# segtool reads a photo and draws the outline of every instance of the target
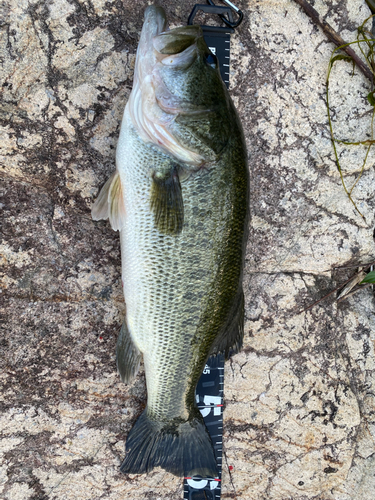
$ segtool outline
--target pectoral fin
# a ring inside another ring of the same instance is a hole
[[[175,168],[163,176],[154,175],[151,189],[150,204],[151,209],[154,215],[154,219],[155,225],[161,233],[174,235],[181,232],[183,226],[184,214],[183,201],[181,187],[177,169]]]
[[[125,215],[125,209],[123,197],[123,192],[120,177],[118,171],[116,170],[104,185],[99,194],[97,199],[92,207],[91,213],[93,220],[100,220],[109,218],[110,223],[112,228],[116,231],[121,229]]]

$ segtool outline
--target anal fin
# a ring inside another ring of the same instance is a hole
[[[116,350],[116,362],[118,371],[123,382],[127,383],[131,382],[138,372],[142,354],[134,343],[132,339],[126,323],[126,318],[125,318],[117,341]]]
[[[100,220],[109,218],[111,226],[115,231],[121,230],[123,224],[123,220],[125,216],[125,208],[123,196],[123,192],[120,177],[117,169],[106,182],[100,192],[97,199],[92,207],[91,213],[93,220]]]

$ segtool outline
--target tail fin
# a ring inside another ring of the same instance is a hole
[[[218,477],[218,471],[211,439],[200,414],[189,421],[180,421],[163,422],[152,420],[147,416],[147,408],[141,415],[129,433],[126,443],[126,457],[120,468],[123,473],[145,473],[150,471],[155,467],[159,466],[177,476],[189,477],[195,475],[200,475],[204,477]]]

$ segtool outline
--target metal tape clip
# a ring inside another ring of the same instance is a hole
[[[230,7],[222,6],[217,6],[213,4],[196,4],[193,8],[191,13],[188,19],[188,25],[194,24],[194,19],[198,11],[210,14],[215,14],[219,15],[227,26],[223,27],[217,26],[201,26],[208,31],[222,32],[229,33],[233,33],[234,29],[229,24],[235,24],[233,21],[233,12]],[[226,12],[228,14],[228,18],[224,16]]]
[[[230,39],[230,35],[234,32],[234,28],[240,24],[243,18],[243,13],[234,5],[228,0],[222,0],[229,5],[223,6],[218,6],[214,4],[212,0],[208,0],[208,4],[196,4],[193,8],[188,20],[188,25],[195,24],[195,17],[199,10],[210,15],[218,15],[226,26],[208,25],[200,25],[203,31],[203,35],[209,49],[215,54],[219,61],[220,73],[225,84],[229,89],[229,71]],[[237,13],[238,17],[237,21],[234,20],[234,13]]]
[[[238,27],[241,23],[243,19],[243,15],[242,11],[235,6],[230,0],[223,0],[223,2],[227,5],[239,16],[238,18],[235,22],[230,19],[229,19],[223,14],[219,14],[220,17],[226,25],[232,28],[234,28]],[[215,6],[213,0],[207,0],[207,3],[212,6]]]

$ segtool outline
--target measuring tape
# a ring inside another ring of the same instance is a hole
[[[211,438],[220,475],[216,479],[210,478],[198,477],[184,478],[184,500],[220,500],[221,492],[222,450],[223,410],[224,366],[225,357],[222,353],[214,357],[209,358],[197,386],[195,395],[197,405],[203,417],[206,426]],[[228,0],[224,0],[228,7],[214,5],[213,0],[208,0],[209,5],[203,4],[195,5],[188,19],[188,25],[194,24],[194,18],[198,11],[202,11],[206,13],[219,15],[226,27],[214,26],[201,26],[206,43],[210,50],[218,58],[221,76],[228,89],[229,87],[230,50],[230,35],[241,22],[243,18],[242,12]],[[233,20],[233,10],[238,16],[237,22]]]
[[[184,478],[184,500],[219,500],[221,492],[222,449],[223,409],[224,368],[225,359],[223,353],[219,355],[209,358],[196,388],[196,403],[204,419],[206,426],[211,438],[219,471],[219,475],[216,479],[198,477]]]

